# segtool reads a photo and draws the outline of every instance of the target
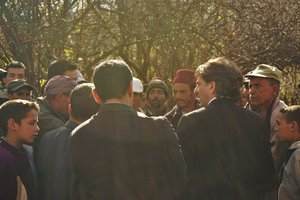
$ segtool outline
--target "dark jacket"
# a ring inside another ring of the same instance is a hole
[[[71,137],[71,155],[74,169],[79,181],[82,185],[86,199],[91,200],[114,200],[118,199],[127,200],[142,200],[146,199],[157,200],[161,200],[178,199],[185,183],[185,163],[183,159],[177,137],[171,125],[165,117],[150,118],[141,113],[136,112],[131,108],[122,104],[105,104],[94,117],[85,122],[75,129]]]
[[[33,149],[34,147],[34,160],[36,160],[36,158],[38,150],[39,143],[41,139],[44,135],[45,133],[56,129],[60,127],[64,126],[67,121],[66,119],[65,119],[54,111],[49,104],[45,99],[46,98],[38,98],[37,101],[40,107],[40,110],[38,118],[38,125],[40,129],[37,137],[34,142]]]
[[[71,186],[73,175],[71,167],[70,155],[69,148],[69,138],[72,131],[76,128],[78,124],[68,121],[64,126],[46,133],[41,140],[39,145],[39,149],[37,157],[38,178],[39,184],[39,191],[40,199],[45,200],[67,200],[71,199]]]
[[[176,131],[176,129],[177,129],[179,121],[183,114],[180,108],[179,109],[177,105],[175,105],[169,112],[164,115],[171,123]],[[199,103],[200,102],[196,101],[194,109],[195,110],[199,108],[200,108],[199,105]]]
[[[238,106],[229,100],[224,98],[220,98],[212,101],[206,109],[204,108],[194,111],[182,117],[178,127],[178,135],[182,148],[183,154],[187,164],[188,180],[184,195],[184,199],[227,200],[257,200],[264,194],[266,190],[270,189],[274,183],[274,171],[267,129],[259,117],[254,113]]]
[[[23,148],[19,150],[7,143],[5,140],[1,139],[0,142],[0,200],[16,200],[17,198],[18,185],[17,181],[17,177],[19,177],[20,183],[24,185],[27,194],[28,200],[37,200],[37,194],[36,187],[30,165],[27,153]]]

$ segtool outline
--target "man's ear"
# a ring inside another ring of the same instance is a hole
[[[210,81],[212,82],[209,82],[211,92],[214,94],[215,94],[216,88],[216,82],[214,81]]]
[[[129,97],[133,97],[134,94],[133,89],[133,82],[131,79],[128,90]]]
[[[295,132],[300,131],[300,130],[296,121],[293,121],[289,123],[289,125],[290,131]]]
[[[13,120],[15,119],[10,118],[12,119],[8,119],[8,120],[7,124],[8,122],[7,126],[8,130],[15,130],[18,124]]]
[[[101,103],[102,102],[100,97],[97,91],[96,92],[96,88],[95,87],[92,91],[93,95],[94,98],[97,103]]]

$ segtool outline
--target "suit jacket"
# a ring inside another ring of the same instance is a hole
[[[105,104],[100,109],[98,113],[89,120],[77,127],[72,134],[70,148],[73,165],[77,179],[77,183],[82,185],[83,190],[86,199],[93,200],[103,199],[112,200],[116,199],[129,200],[159,199],[163,200],[174,199],[178,199],[183,189],[185,182],[185,165],[176,134],[167,119],[163,117],[151,118],[141,113],[136,112],[131,108],[122,104]]]
[[[202,108],[185,115],[181,119],[178,129],[178,135],[182,148],[183,154],[187,164],[188,182],[184,194],[184,199],[226,200],[250,200],[259,199],[267,189],[271,188],[274,181],[274,171],[267,130],[265,126],[258,116],[254,113],[236,105],[228,99],[223,98],[219,98],[212,101],[207,108]]]
[[[175,129],[176,131],[178,126],[179,121],[183,114],[180,108],[176,105],[172,108],[173,109],[164,115],[171,123]],[[199,105],[199,101],[197,100],[195,103],[194,111],[195,110],[197,109],[200,108]]]

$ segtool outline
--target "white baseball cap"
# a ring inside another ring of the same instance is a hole
[[[133,92],[138,93],[142,93],[143,91],[143,85],[140,79],[139,79],[135,77],[133,77]]]

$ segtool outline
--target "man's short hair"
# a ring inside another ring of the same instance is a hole
[[[132,80],[132,73],[129,67],[124,61],[120,60],[108,60],[101,63],[95,68],[93,76],[93,81],[95,85],[96,89],[97,92],[102,101],[104,102],[108,99],[115,98],[120,98],[125,95],[125,94],[129,87],[130,83]]]
[[[13,61],[9,63],[5,68],[6,72],[7,70],[7,73],[10,68],[19,69],[24,69],[24,74],[26,78],[27,76],[27,71],[26,66],[21,62],[17,61]]]
[[[49,65],[48,70],[48,80],[55,76],[60,75],[64,75],[65,72],[69,70],[76,70],[77,68],[77,64],[73,63],[72,61],[66,60],[55,60]]]
[[[70,97],[71,111],[71,115],[76,118],[86,120],[90,118],[91,116],[97,112],[99,108],[99,104],[97,104],[93,96],[92,91],[94,87],[95,86],[91,83],[84,83],[75,87],[72,91]]]
[[[33,109],[37,111],[39,111],[39,106],[37,103],[25,100],[9,100],[0,106],[0,125],[6,135],[8,130],[7,124],[8,126],[8,121],[9,119],[13,119],[16,123],[21,124],[21,120],[27,117],[27,114]]]
[[[233,62],[228,60],[228,59],[221,57],[220,58],[212,59],[210,60],[204,64],[199,66],[196,71],[196,76],[198,76],[202,77],[205,82],[208,82],[215,81],[216,85],[216,96],[219,97],[225,97],[230,99],[235,102],[239,100],[241,96],[240,91],[243,81],[243,76],[241,71],[237,65]]]
[[[291,123],[292,121],[296,121],[297,124],[300,129],[300,105],[294,105],[292,106],[291,106],[284,108],[280,110],[280,113],[284,114],[285,118],[288,123]]]
[[[9,63],[6,67],[6,71],[9,71],[7,70],[11,68],[24,69],[26,72],[26,68],[25,65],[21,62],[17,61],[13,61]]]

